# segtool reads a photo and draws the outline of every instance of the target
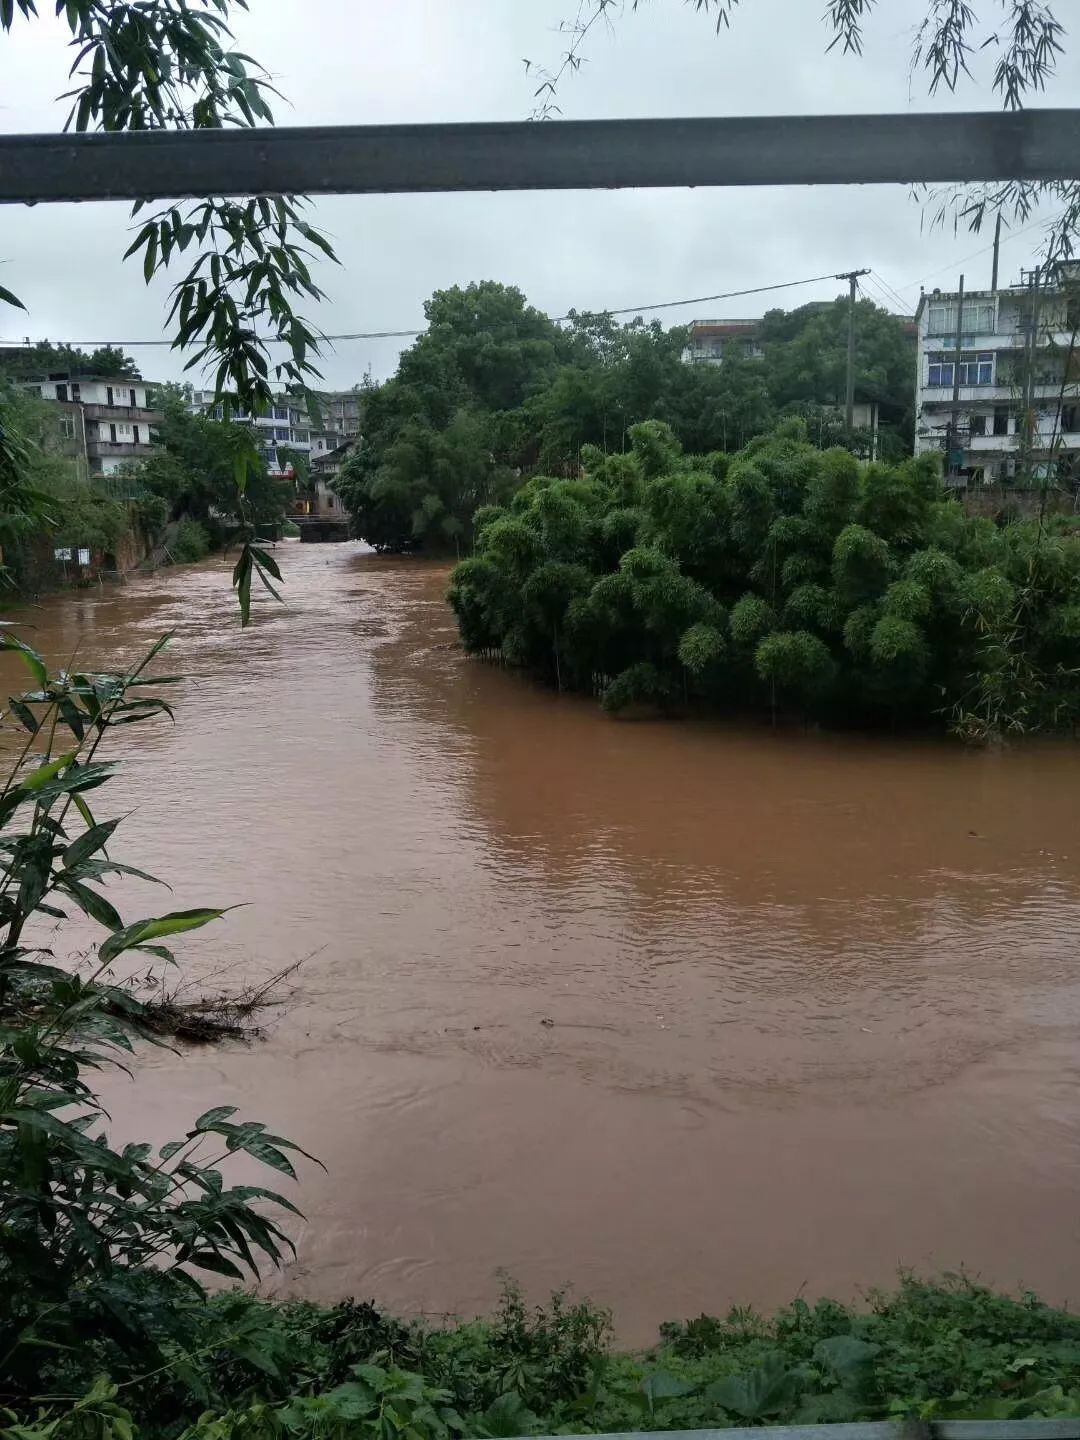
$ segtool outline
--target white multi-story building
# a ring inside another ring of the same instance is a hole
[[[290,452],[300,455],[310,455],[312,444],[311,429],[307,414],[293,397],[283,395],[275,399],[272,406],[265,414],[254,416],[244,413],[232,413],[231,419],[250,426],[255,432],[270,474],[279,478],[295,478],[295,468],[288,457]],[[197,390],[192,393],[190,408],[194,413],[210,415],[217,419],[223,419],[222,406],[214,404],[214,392]]]
[[[964,293],[934,291],[922,295],[917,313],[919,345],[916,391],[915,453],[941,452],[947,485],[959,490],[1009,482],[1019,474],[1029,478],[1071,480],[1080,472],[1080,309],[1068,292],[1075,282],[1059,279],[1036,288],[1029,277],[1019,285],[997,290]]]
[[[157,453],[154,430],[164,417],[148,403],[146,381],[124,378],[88,376],[53,373],[19,379],[21,387],[58,407],[59,450],[91,474],[113,475],[129,466]]]
[[[284,394],[278,396],[266,414],[256,416],[234,413],[231,418],[254,429],[271,475],[280,478],[295,478],[295,469],[290,460],[290,453],[313,458],[358,433],[360,428],[360,397],[358,391],[318,393],[319,418],[317,423],[296,397]],[[194,413],[210,414],[219,419],[224,418],[221,405],[215,406],[213,391],[193,391],[190,407]]]

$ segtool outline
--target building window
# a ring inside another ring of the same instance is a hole
[[[993,334],[995,329],[995,308],[993,302],[966,302],[960,319],[964,335]],[[928,310],[927,334],[937,336],[954,334],[957,328],[958,312],[958,302],[931,303]]]
[[[329,509],[334,509],[336,505],[335,497],[327,495],[327,504]]]
[[[960,385],[984,385],[993,383],[993,353],[989,352],[963,353],[960,366]]]
[[[983,414],[973,414],[970,418],[970,433],[972,437],[986,436],[986,423],[987,417]]]
[[[68,389],[67,384],[56,384],[56,400],[66,403],[68,400]]]
[[[1009,431],[1009,412],[1007,407],[996,407],[993,416],[993,435],[998,436],[1008,435]]]
[[[1061,430],[1066,433],[1073,433],[1080,430],[1080,404],[1072,403],[1063,405],[1061,415]]]
[[[272,418],[275,420],[286,421],[289,417],[287,408],[275,406],[272,411]]]
[[[61,438],[67,440],[73,440],[75,437],[75,423],[73,417],[65,415],[60,418],[58,429]]]
[[[71,386],[71,396],[73,401],[78,402],[81,400],[81,385],[77,382],[73,382]]]
[[[959,384],[965,386],[993,384],[994,357],[992,352],[963,352],[959,368]],[[952,386],[954,382],[954,358],[944,353],[931,353],[928,357],[928,386],[942,388]]]

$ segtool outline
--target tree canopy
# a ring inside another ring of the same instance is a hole
[[[0,349],[0,374],[15,376],[41,373],[62,372],[74,375],[124,378],[137,380],[142,378],[135,361],[120,348],[107,345],[90,351],[64,344],[52,344],[46,341],[40,343]]]
[[[487,507],[476,516],[476,553],[455,568],[449,594],[466,650],[529,669],[561,687],[597,692],[612,711],[637,703],[667,705],[697,699],[730,709],[771,708],[831,722],[951,725],[969,735],[1072,726],[1080,715],[1080,613],[1074,599],[1080,580],[1080,523],[1070,519],[1017,522],[998,529],[990,520],[970,518],[942,490],[936,457],[866,466],[845,449],[822,450],[808,443],[803,422],[791,419],[736,454],[686,455],[669,427],[655,420],[632,427],[630,453],[608,456],[587,447],[578,478],[534,476],[505,507]]]
[[[246,511],[256,525],[272,524],[286,515],[292,494],[290,482],[270,475],[249,426],[190,412],[185,388],[168,384],[155,390],[155,401],[164,415],[157,435],[162,451],[137,467],[134,473],[140,485],[165,499],[170,515],[209,522],[211,530],[223,533],[241,523],[237,511],[236,470],[240,455],[249,465],[246,492]],[[258,458],[249,459],[254,450]]]
[[[402,357],[396,376],[366,396],[364,438],[337,484],[358,535],[380,548],[459,548],[471,538],[473,513],[481,506],[503,503],[529,474],[575,475],[584,445],[620,453],[634,424],[655,418],[668,424],[680,445],[691,452],[736,451],[786,413],[814,411],[815,435],[844,438],[842,418],[829,408],[842,403],[846,362],[847,301],[770,312],[762,321],[763,358],[727,353],[721,365],[683,363],[687,331],[637,319],[623,325],[607,315],[573,313],[559,324],[531,306],[518,289],[487,281],[435,293],[426,308],[430,327]],[[909,442],[915,352],[898,319],[868,301],[860,301],[857,319],[856,385],[860,398],[878,399],[886,430],[882,441],[898,456]]]

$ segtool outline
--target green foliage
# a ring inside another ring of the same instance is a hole
[[[682,664],[696,676],[703,676],[723,658],[726,649],[724,635],[720,630],[710,624],[698,623],[688,628],[679,642],[678,655]]]
[[[200,1276],[258,1277],[260,1261],[275,1263],[291,1245],[277,1219],[292,1203],[259,1185],[226,1185],[221,1163],[227,1155],[243,1155],[293,1179],[292,1143],[256,1122],[238,1122],[231,1106],[216,1107],[197,1118],[185,1135],[156,1149],[135,1142],[116,1149],[107,1138],[107,1117],[93,1086],[94,1073],[132,1056],[145,1009],[129,988],[111,977],[120,956],[174,963],[162,940],[201,928],[223,916],[221,907],[202,907],[124,922],[106,892],[113,875],[151,877],[113,857],[118,820],[98,820],[88,805],[116,770],[98,754],[117,728],[173,713],[156,690],[171,682],[146,675],[166,640],[125,673],[50,672],[41,656],[8,630],[0,645],[24,663],[33,688],[10,698],[3,720],[23,738],[0,792],[0,1344],[7,1401],[30,1407],[34,1395],[74,1382],[88,1391],[75,1410],[125,1440],[125,1414],[114,1405],[116,1386],[91,1384],[104,1369],[119,1368],[126,1383],[142,1370],[181,1367],[192,1334],[201,1331],[206,1299]],[[107,932],[92,959],[83,962],[28,946],[23,933],[43,917],[61,921],[77,911]],[[250,1356],[255,1354],[245,1317],[214,1346]]]
[[[368,392],[364,444],[353,454],[339,486],[357,534],[380,549],[451,549],[475,536],[474,511],[507,505],[521,476],[602,474],[615,458],[629,463],[622,507],[634,529],[663,527],[687,573],[695,575],[716,558],[697,538],[715,533],[716,507],[726,505],[727,454],[764,432],[809,389],[826,383],[816,370],[807,374],[804,353],[820,356],[821,307],[766,318],[771,331],[766,361],[730,354],[721,366],[684,364],[685,331],[638,320],[620,326],[608,316],[572,315],[561,327],[527,304],[520,291],[491,281],[437,292],[427,306],[429,328],[403,356],[394,379]],[[881,376],[904,393],[900,411],[906,411],[913,388],[913,354],[898,321],[866,302],[859,320],[867,334],[858,360],[860,387],[877,395]],[[704,453],[694,474],[675,478],[682,450]],[[844,356],[839,352],[842,395]],[[636,509],[644,498],[647,519]]]
[[[0,352],[0,372],[12,376],[41,374],[50,372],[65,373],[75,376],[95,376],[140,379],[140,373],[135,360],[119,348],[107,345],[88,351],[65,344],[52,344],[46,341],[36,344],[6,348]]]
[[[55,407],[0,381],[0,542],[3,546],[7,580],[20,589],[37,589],[42,574],[53,575],[52,550],[59,547],[89,547],[92,552],[108,555],[136,523],[131,507],[79,474],[74,461],[63,455]]]
[[[670,688],[657,668],[648,662],[638,662],[619,673],[606,688],[603,699],[604,709],[614,714],[636,705],[652,706],[661,704],[669,696]]]
[[[777,686],[779,690],[807,701],[824,690],[832,677],[833,663],[828,649],[822,641],[808,631],[778,631],[765,637],[757,647],[754,660],[756,670],[761,679]]]
[[[202,525],[196,520],[186,518],[179,524],[176,534],[169,547],[169,554],[173,562],[177,564],[194,563],[204,558],[210,552],[210,538]]]
[[[111,553],[118,543],[132,528],[132,516],[128,505],[101,493],[93,486],[73,476],[70,471],[60,471],[42,481],[42,490],[48,497],[48,508],[55,521],[50,527],[52,545],[69,547],[86,546],[93,552]]]
[[[184,255],[185,273],[173,288],[169,319],[176,321],[176,346],[194,350],[187,366],[213,364],[219,395],[231,394],[244,412],[261,408],[271,401],[269,344],[276,340],[286,347],[286,358],[273,365],[277,378],[301,384],[317,373],[311,358],[318,353],[317,337],[293,307],[294,300],[322,298],[308,267],[313,253],[334,259],[329,242],[302,218],[303,201],[274,195],[241,201],[218,197],[164,208],[143,222],[126,255],[140,253],[146,281]],[[67,0],[56,12],[66,20],[74,52],[68,128],[114,132],[272,124],[271,83],[259,64],[232,46],[229,0],[208,0],[197,9],[168,0],[148,0],[138,7],[99,0]],[[0,6],[0,30],[10,31],[18,13],[27,22],[38,18],[34,4],[5,0]]]
[[[732,608],[730,624],[732,638],[737,645],[746,648],[755,647],[759,641],[775,627],[776,617],[770,605],[761,597],[750,592],[740,597]]]
[[[145,283],[176,262],[184,271],[172,289],[168,321],[175,324],[174,347],[191,353],[185,368],[212,368],[217,399],[237,414],[263,413],[274,401],[271,371],[277,381],[304,388],[318,372],[319,337],[296,308],[303,301],[324,298],[310,271],[314,259],[336,260],[331,244],[304,217],[305,200],[292,196],[262,196],[246,199],[211,197],[161,209],[143,221],[124,258],[141,253]],[[275,93],[263,67],[233,46],[230,0],[205,0],[195,8],[183,0],[143,0],[136,6],[117,0],[64,0],[55,11],[67,23],[73,52],[68,128],[111,132],[206,129],[274,123],[268,97]],[[238,513],[240,554],[236,579],[243,625],[249,623],[252,574],[276,595],[254,543],[258,518],[246,491],[260,469],[256,447],[242,442],[234,447],[233,509]],[[40,17],[33,0],[0,0],[0,31],[9,31],[19,18],[29,23]],[[15,295],[3,288],[0,303],[23,307]],[[141,214],[145,202],[137,201],[132,215]],[[271,362],[273,345],[284,358]],[[235,0],[235,8],[247,9],[246,0]]]
[[[673,433],[657,421],[631,428],[629,454],[607,458],[596,448],[585,451],[588,467],[574,480],[535,476],[519,489],[508,508],[485,508],[476,529],[475,555],[455,569],[449,595],[467,650],[528,668],[550,682],[599,694],[611,712],[699,697],[716,704],[782,709],[828,722],[950,724],[967,739],[1039,729],[1069,729],[1080,720],[1080,628],[1073,613],[1080,580],[1080,524],[1070,518],[996,526],[964,516],[923,462],[862,466],[846,451],[820,451],[806,440],[802,423],[790,420],[721,466],[682,452]]]
[[[408,1433],[416,1440],[720,1428],[750,1424],[808,1424],[863,1420],[1020,1419],[1080,1415],[1080,1321],[1029,1296],[1013,1300],[954,1278],[934,1285],[906,1278],[894,1294],[872,1296],[868,1308],[857,1311],[830,1300],[796,1302],[769,1319],[745,1310],[663,1326],[659,1346],[641,1355],[614,1350],[607,1314],[556,1294],[548,1306],[529,1310],[511,1287],[492,1319],[443,1326],[398,1323],[366,1305],[274,1304],[237,1294],[189,1303],[184,1352],[157,1374],[130,1385],[130,1356],[95,1337],[84,1350],[39,1358],[44,1375],[84,1398],[62,1413],[48,1406],[25,1418],[40,1427],[57,1420],[73,1427],[88,1413],[119,1423],[96,1434],[183,1435],[185,1440],[230,1440],[239,1436],[351,1436],[377,1440]],[[95,1379],[93,1366],[109,1357],[110,1379]],[[29,1440],[1,1428],[5,1440]]]
[[[269,476],[252,427],[242,422],[189,412],[185,388],[168,384],[155,391],[154,401],[164,412],[159,437],[163,452],[143,463],[138,470],[139,481],[147,489],[165,499],[174,518],[186,515],[220,529],[223,516],[233,530],[247,524],[255,527],[279,523],[288,510],[293,492],[290,482]],[[237,472],[246,476],[242,500],[237,491]]]

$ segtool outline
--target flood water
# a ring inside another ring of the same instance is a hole
[[[264,605],[244,633],[220,562],[47,602],[24,616],[40,649],[96,667],[131,658],[170,628],[179,722],[118,731],[125,771],[101,796],[104,815],[132,810],[114,854],[171,880],[176,894],[163,900],[138,881],[112,891],[127,918],[205,903],[245,906],[179,948],[185,975],[220,989],[269,975],[306,956],[263,1042],[141,1057],[136,1080],[107,1082],[117,1132],[164,1141],[210,1105],[234,1104],[318,1154],[327,1171],[303,1165],[296,1258],[266,1289],[330,1300],[353,1294],[401,1311],[476,1313],[492,1305],[502,1266],[537,1297],[564,1282],[614,1308],[621,1337],[646,1343],[659,1321],[746,1302],[770,1308],[802,1292],[850,1298],[906,1268],[971,1270],[1004,1287],[1032,1286],[1054,1301],[1080,1300],[1080,963],[1080,748],[1055,743],[977,754],[940,741],[789,734],[714,722],[626,723],[461,655],[443,598],[447,567],[412,559],[380,559],[355,546],[279,546],[289,608]]]

